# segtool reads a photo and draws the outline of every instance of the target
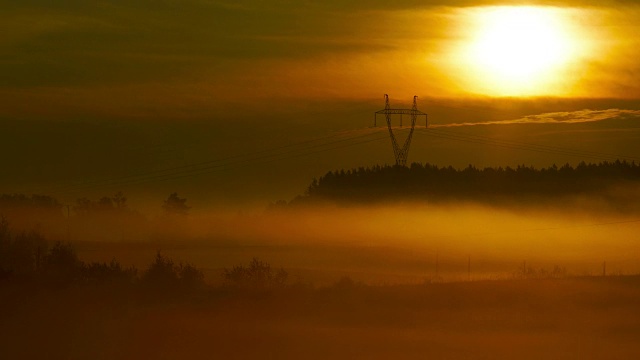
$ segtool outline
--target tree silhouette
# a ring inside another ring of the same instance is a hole
[[[162,207],[167,214],[187,215],[190,207],[186,205],[187,198],[180,198],[176,192],[170,194],[168,198],[164,202]]]
[[[314,200],[328,200],[365,202],[404,198],[426,200],[459,199],[489,200],[512,199],[526,200],[536,198],[544,198],[551,199],[560,196],[598,194],[617,184],[627,184],[640,183],[640,163],[622,161],[604,162],[596,164],[587,164],[582,162],[575,168],[568,163],[559,167],[555,164],[547,168],[538,169],[523,165],[515,167],[477,168],[472,164],[461,170],[450,167],[439,167],[435,165],[414,163],[407,167],[388,166],[362,167],[350,170],[331,171],[311,182],[304,195],[295,199],[290,203],[307,203]]]
[[[269,263],[261,261],[254,257],[248,267],[241,266],[235,266],[230,269],[224,269],[223,276],[228,285],[243,288],[258,289],[278,287],[284,286],[288,277],[288,273],[282,268],[276,271],[273,271]]]
[[[154,261],[144,273],[142,277],[142,283],[150,289],[155,291],[176,290],[197,290],[205,285],[203,272],[189,263],[176,265],[170,258],[163,256],[159,251]]]
[[[121,264],[113,258],[110,263],[105,263],[93,262],[84,265],[84,276],[88,283],[107,284],[132,284],[136,281],[137,269],[133,267],[123,268]]]
[[[116,209],[125,209],[126,207],[126,203],[127,199],[122,192],[118,192],[113,196],[112,201]]]
[[[33,278],[40,269],[42,261],[47,249],[47,242],[41,234],[35,231],[23,232],[13,235],[10,230],[8,221],[4,217],[0,216],[0,278],[18,277],[23,278]]]
[[[165,257],[158,251],[158,252],[154,261],[144,273],[142,279],[143,283],[154,288],[169,288],[174,287],[178,284],[179,276],[173,261],[169,258]]]
[[[76,204],[74,207],[74,211],[81,216],[110,213],[124,213],[128,211],[126,203],[127,199],[122,192],[118,192],[113,196],[104,196],[96,201],[85,198],[77,199]]]
[[[79,282],[83,279],[84,263],[80,261],[73,247],[69,243],[56,242],[43,261],[42,273],[48,282],[54,285],[60,286],[64,286]]]

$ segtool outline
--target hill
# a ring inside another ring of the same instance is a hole
[[[640,185],[640,164],[621,161],[596,163],[594,164],[580,163],[576,167],[566,164],[560,167],[554,166],[539,169],[522,165],[515,168],[507,167],[488,167],[480,169],[470,165],[463,169],[458,169],[428,164],[413,163],[409,167],[387,166],[362,167],[350,170],[331,171],[312,182],[304,194],[293,200],[292,204],[310,203],[321,201],[364,203],[397,200],[438,201],[463,200],[487,202],[500,201],[557,200],[561,198],[584,196],[598,196],[613,204],[621,206],[628,202],[628,194]],[[624,189],[628,192],[624,194],[614,194],[619,189]]]

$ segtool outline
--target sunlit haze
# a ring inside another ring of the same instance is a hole
[[[629,0],[302,0],[99,0],[22,0],[2,2],[0,41],[0,359],[491,359],[640,359],[640,2]]]
[[[471,71],[476,73],[481,86],[488,88],[497,95],[537,95],[556,91],[545,87],[554,86],[554,79],[562,77],[571,62],[584,57],[580,47],[588,33],[579,33],[574,29],[576,26],[566,12],[555,8],[517,7],[492,7],[475,10],[472,15],[473,27],[468,44],[464,44],[460,55],[472,65]]]

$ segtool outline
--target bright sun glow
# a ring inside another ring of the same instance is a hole
[[[557,82],[567,64],[573,60],[576,54],[576,36],[570,28],[569,20],[554,8],[538,7],[489,7],[473,14],[472,21],[474,25],[469,40],[464,46],[462,55],[468,69],[485,92],[503,95],[529,95],[554,91],[545,91],[544,87]]]

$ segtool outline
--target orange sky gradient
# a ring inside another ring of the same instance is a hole
[[[636,22],[640,8],[632,3],[614,8],[577,2],[562,6],[514,7],[544,14],[542,21],[564,33],[556,35],[566,38],[559,48],[546,44],[548,51],[564,52],[564,64],[538,78],[523,79],[527,84],[514,85],[483,67],[482,60],[472,53],[493,12],[511,8],[496,3],[470,6],[470,2],[419,6],[400,3],[387,8],[363,5],[351,8],[317,4],[298,6],[250,4],[236,6],[219,2],[166,3],[162,5],[127,5],[116,1],[108,5],[14,6],[2,14],[5,30],[0,40],[3,45],[2,115],[19,117],[31,115],[84,116],[92,113],[136,117],[163,115],[181,117],[198,116],[198,110],[207,115],[220,102],[243,102],[247,99],[372,99],[386,93],[408,96],[415,94],[423,97],[514,96],[542,96],[608,98],[638,98],[637,34],[640,26]]]
[[[4,31],[0,32],[0,149],[9,174],[0,183],[6,192],[47,190],[48,185],[98,180],[260,151],[343,131],[359,131],[371,126],[373,112],[383,107],[382,95],[388,93],[396,106],[405,106],[418,94],[420,109],[430,114],[430,124],[486,123],[484,128],[463,129],[521,141],[563,144],[629,156],[637,155],[637,124],[640,105],[639,25],[640,7],[634,1],[403,1],[309,2],[293,5],[287,2],[165,1],[160,3],[116,0],[97,3],[74,1],[59,4],[33,0],[7,6],[0,16]],[[211,199],[226,194],[252,194],[264,199],[289,198],[302,192],[311,179],[329,170],[393,162],[389,144],[382,141],[276,163],[267,185],[257,185],[263,165],[144,187],[163,193],[169,190],[195,191],[203,184],[214,184]],[[472,163],[489,166],[524,163],[542,166],[570,161],[591,160],[512,152],[506,156],[489,148],[417,139],[408,160],[460,166]],[[570,138],[558,138],[560,127],[547,124],[535,131],[515,127],[518,119],[582,111],[598,120],[602,111],[617,114],[602,121],[584,122],[561,131]],[[519,23],[534,24],[527,34],[509,37],[500,25],[517,35]],[[95,188],[95,194],[112,190]],[[510,122],[512,127],[496,126]]]

